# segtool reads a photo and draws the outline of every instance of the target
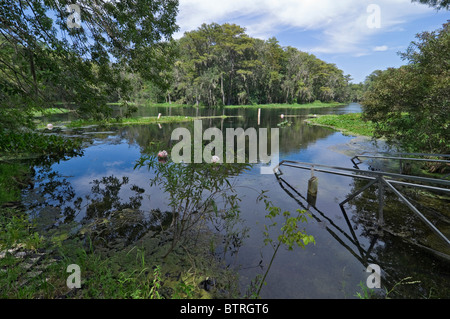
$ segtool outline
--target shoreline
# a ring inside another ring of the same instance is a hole
[[[361,119],[361,113],[350,113],[346,114],[342,114],[338,115],[334,114],[330,115],[319,115],[303,120],[309,125],[313,125],[318,126],[327,127],[340,132],[345,135],[363,136],[367,137],[372,138],[374,137],[372,123],[370,122],[366,122]]]
[[[291,108],[298,109],[319,108],[323,108],[343,106],[350,104],[348,103],[332,102],[328,103],[322,102],[312,102],[314,103],[302,104],[276,104],[278,103],[270,104],[245,105],[230,105],[224,106],[224,108],[231,109],[247,108],[251,108],[258,109],[258,108],[265,109],[276,109]]]
[[[156,124],[177,123],[186,122],[190,122],[195,120],[212,119],[224,119],[232,117],[239,117],[237,116],[219,115],[221,116],[201,116],[197,117],[183,116],[162,116],[161,118],[153,117],[142,117],[124,118],[118,121],[114,119],[108,120],[97,121],[93,120],[78,120],[59,122],[54,122],[53,124],[55,128],[62,126],[69,128],[78,128],[86,126],[102,126],[125,125],[133,125]],[[37,126],[37,129],[45,129],[46,126],[42,124]]]

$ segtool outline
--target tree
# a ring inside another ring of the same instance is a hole
[[[349,83],[349,88],[350,100],[353,102],[359,102],[362,100],[364,92],[364,85],[363,83],[359,83],[355,84],[356,83],[351,83],[350,85]]]
[[[418,2],[422,4],[426,4],[437,9],[437,10],[444,9],[448,10],[450,6],[450,1],[448,0],[412,0],[412,2]]]
[[[73,17],[66,9],[73,1],[63,0],[5,0],[0,3],[0,100],[3,107],[0,113],[0,122],[11,126],[32,125],[30,118],[30,109],[42,109],[54,102],[64,102],[75,106],[80,115],[99,118],[111,116],[111,110],[106,104],[113,95],[126,100],[132,89],[130,82],[124,75],[131,72],[140,73],[144,79],[151,79],[158,84],[160,78],[159,73],[171,63],[168,52],[171,47],[169,39],[177,29],[175,22],[178,0],[132,0],[112,1],[80,0],[76,2],[75,7],[80,9],[81,22],[79,28],[68,22],[68,18]]]
[[[234,24],[226,24],[220,25],[213,23],[208,25],[204,24],[197,30],[186,32],[183,38],[178,41],[180,56],[176,63],[174,72],[178,77],[177,89],[179,98],[194,104],[204,103],[209,106],[221,104],[231,104],[237,101],[238,93],[245,91],[247,78],[252,75],[249,69],[252,62],[248,59],[250,55],[248,51],[252,50],[253,39],[246,35],[244,29]]]
[[[188,32],[177,42],[179,55],[172,72],[174,80],[170,94],[181,103],[200,104],[211,106],[230,104],[267,103],[307,103],[319,99],[326,101],[348,101],[350,97],[348,85],[349,77],[333,64],[328,64],[312,55],[291,47],[283,48],[279,43],[277,39],[273,37],[267,40],[251,38],[245,33],[245,29],[233,24],[222,24],[213,23],[203,25],[196,30]]]
[[[412,42],[406,52],[400,55],[410,63],[399,68],[390,68],[371,78],[371,82],[362,102],[365,118],[374,122],[376,136],[384,136],[392,143],[399,145],[407,150],[425,152],[447,154],[450,150],[450,137],[448,133],[450,124],[450,108],[449,104],[450,94],[448,87],[450,80],[449,62],[450,58],[450,36],[449,23],[445,23],[442,28],[432,32],[424,32],[417,35],[418,41]]]

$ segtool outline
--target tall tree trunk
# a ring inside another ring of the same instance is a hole
[[[228,98],[228,103],[226,104],[231,105],[232,88],[232,77],[230,74],[230,84]]]

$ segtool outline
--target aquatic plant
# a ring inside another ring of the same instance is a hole
[[[251,166],[251,164],[224,164],[220,166],[212,165],[205,165],[202,163],[175,163],[171,162],[163,163],[157,160],[158,156],[152,155],[147,155],[140,158],[134,168],[139,168],[145,166],[154,171],[155,177],[150,180],[151,186],[159,186],[165,193],[169,194],[169,201],[168,205],[172,210],[172,221],[171,225],[167,231],[170,232],[172,245],[164,256],[165,257],[176,247],[179,242],[183,240],[185,233],[198,227],[200,223],[213,218],[226,219],[233,219],[239,216],[238,203],[239,200],[229,179]],[[221,198],[221,205],[219,208],[218,201]]]
[[[33,158],[38,159],[41,164],[58,161],[66,157],[69,157],[82,155],[82,151],[81,142],[76,139],[71,139],[56,135],[44,134],[31,131],[21,131],[1,130],[0,128],[0,160],[14,160],[20,158]]]
[[[300,229],[299,224],[308,222],[308,217],[311,217],[307,211],[298,209],[296,211],[296,215],[291,214],[291,212],[287,211],[282,212],[281,208],[273,205],[273,203],[267,199],[264,190],[258,198],[260,200],[264,200],[268,213],[265,217],[272,223],[268,225],[264,225],[264,244],[273,248],[273,253],[266,270],[262,276],[257,276],[253,284],[252,283],[254,291],[251,295],[251,297],[255,298],[259,297],[261,289],[265,283],[265,280],[271,268],[273,262],[279,250],[282,245],[286,246],[288,250],[293,250],[296,246],[304,248],[311,243],[315,244],[315,240],[313,236],[306,233],[304,229]],[[280,229],[281,232],[275,240],[270,236],[270,229],[276,228],[278,217],[283,217],[284,222]]]

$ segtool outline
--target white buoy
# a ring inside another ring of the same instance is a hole
[[[52,130],[53,128],[53,124],[49,123],[48,125],[47,123],[47,128],[48,130]]]

